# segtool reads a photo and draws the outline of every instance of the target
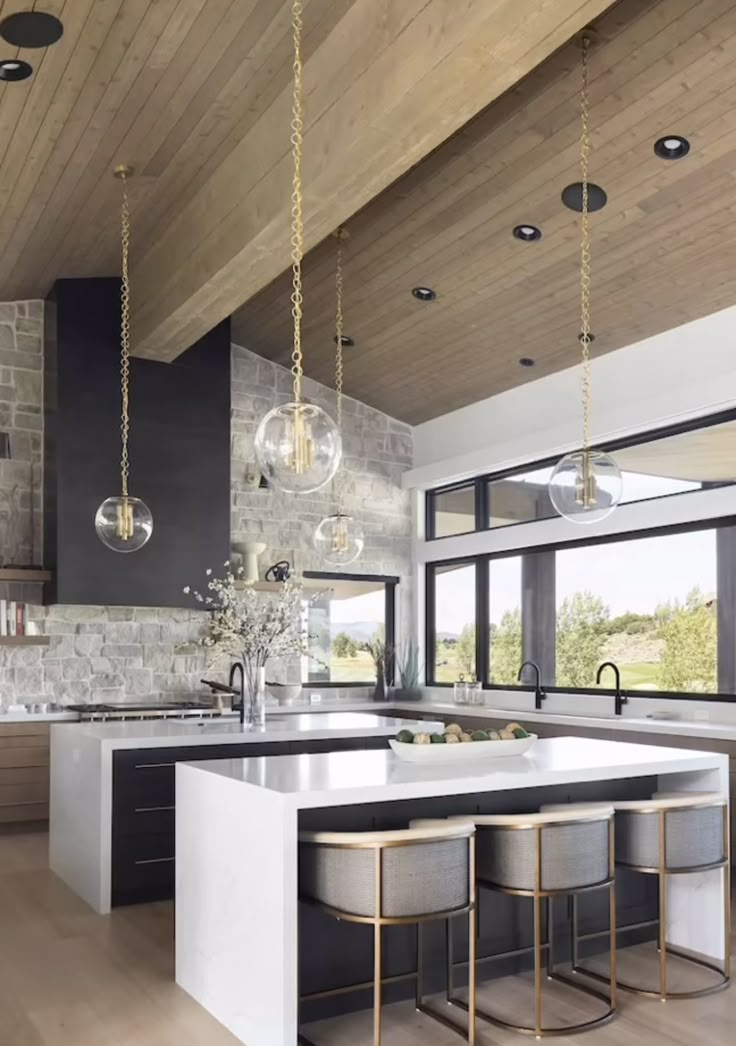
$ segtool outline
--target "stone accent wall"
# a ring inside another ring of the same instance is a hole
[[[294,563],[299,570],[330,570],[313,548],[313,533],[323,517],[335,510],[330,488],[308,495],[291,496],[267,489],[250,490],[244,479],[255,462],[254,435],[261,418],[272,406],[292,398],[291,372],[242,348],[234,345],[232,368],[232,541],[263,540],[268,546],[260,561],[265,567],[282,558]],[[401,474],[412,465],[413,444],[411,427],[347,396],[343,400],[345,481],[345,509],[361,521],[365,532],[365,548],[359,560],[347,571],[400,576],[401,617],[406,618],[410,603],[411,546],[411,495],[401,487]],[[335,392],[307,378],[304,383],[304,397],[336,416]],[[349,382],[349,358],[346,364],[346,378]]]
[[[50,636],[50,646],[9,648],[0,651],[0,699],[3,705],[42,699],[67,703],[127,701],[187,696],[201,691],[200,678],[208,673],[204,653],[194,642],[202,631],[203,614],[179,609],[63,606],[40,607],[41,586],[0,585],[0,597],[26,600],[32,629]],[[244,477],[254,462],[253,439],[260,417],[276,403],[290,398],[290,372],[234,345],[232,408],[232,541],[264,540],[269,548],[262,558],[263,569],[278,559],[288,558],[300,569],[325,569],[312,547],[312,535],[321,518],[331,510],[330,493],[290,498],[270,490],[249,490]],[[12,459],[0,462],[0,502],[14,501],[18,508],[15,532],[18,536],[14,552],[0,532],[0,555],[4,564],[40,562],[42,466],[42,302],[0,303],[0,431],[9,431]],[[400,575],[402,616],[408,616],[411,561],[411,515],[409,494],[400,488],[400,473],[412,463],[412,429],[346,396],[344,407],[346,461],[349,472],[345,506],[362,520],[367,535],[364,555],[351,569],[357,572]],[[334,392],[307,380],[304,394],[335,414]],[[31,474],[33,478],[35,554],[31,551]],[[182,578],[182,584],[204,589],[206,578]],[[355,689],[345,688],[345,696],[358,696]]]
[[[39,301],[0,303],[0,432],[9,435],[10,458],[0,459],[0,566],[40,564],[42,552],[42,440],[43,372],[42,344],[43,330],[43,303]]]

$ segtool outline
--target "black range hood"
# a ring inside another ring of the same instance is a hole
[[[145,500],[153,513],[154,533],[142,550],[127,554],[114,553],[98,540],[93,519],[100,502],[120,489],[120,281],[116,279],[59,280],[46,302],[44,380],[44,565],[55,574],[45,599],[51,603],[145,606],[192,606],[182,587],[202,584],[206,568],[220,568],[229,555],[230,499],[230,323],[225,320],[170,364],[132,358],[131,363],[130,493]]]

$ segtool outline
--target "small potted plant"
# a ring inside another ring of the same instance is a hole
[[[392,677],[393,661],[393,652],[381,637],[376,637],[365,644],[365,648],[372,658],[376,672],[376,684],[373,700],[378,701],[385,701],[389,700]]]

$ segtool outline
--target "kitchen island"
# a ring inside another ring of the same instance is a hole
[[[66,723],[51,727],[50,804],[50,864],[53,871],[97,912],[108,913],[113,905],[161,899],[174,895],[174,856],[175,764],[184,759],[225,759],[242,755],[244,750],[257,756],[324,752],[386,746],[388,738],[413,721],[362,713],[331,713],[268,717],[265,728],[247,731],[238,721],[178,720],[133,721],[116,723]]]
[[[293,1046],[297,1038],[299,947],[310,960],[301,964],[311,993],[333,987],[336,970],[347,985],[359,981],[371,951],[350,927],[336,926],[350,937],[336,938],[325,917],[306,908],[299,929],[297,888],[298,832],[304,829],[360,830],[405,827],[411,818],[459,813],[537,810],[542,803],[614,798],[644,798],[658,791],[710,791],[728,797],[728,757],[721,755],[599,740],[557,738],[540,740],[527,755],[490,762],[426,766],[400,762],[389,750],[230,760],[177,765],[176,981],[247,1046]],[[722,962],[725,952],[723,917],[723,868],[692,875],[669,877],[668,942]],[[502,911],[496,900],[489,929],[484,930],[497,945],[502,931]],[[398,943],[404,970],[412,952],[405,940]],[[365,998],[356,998],[352,1008],[365,1006]]]

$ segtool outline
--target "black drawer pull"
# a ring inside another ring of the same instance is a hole
[[[134,812],[137,814],[142,813],[165,811],[171,811],[175,809],[175,805],[170,805],[150,806],[146,807],[134,808]]]
[[[172,856],[173,857],[166,857],[151,859],[143,859],[135,860],[134,863],[137,866],[172,862],[176,859]]]
[[[168,767],[172,767],[176,765],[174,761],[170,762],[163,762],[147,764],[135,764],[134,768],[138,770],[141,769],[155,768]]]

